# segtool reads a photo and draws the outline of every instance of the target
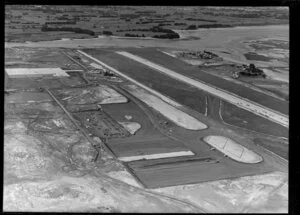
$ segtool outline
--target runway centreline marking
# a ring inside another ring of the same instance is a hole
[[[148,60],[124,51],[115,52],[121,55],[129,58],[145,65],[155,70],[181,81],[205,91],[210,93],[231,103],[246,110],[250,111],[256,114],[286,127],[290,126],[289,125],[289,121],[288,117],[282,114],[247,99],[241,97],[237,95],[223,90],[194,79],[185,76],[152,62]]]

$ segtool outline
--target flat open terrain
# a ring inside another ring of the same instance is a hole
[[[200,113],[205,113],[205,92],[200,91],[186,84],[173,79],[167,76],[154,71],[153,70],[115,53],[110,51],[100,50],[99,49],[95,50],[86,49],[84,52],[88,53],[111,66],[121,71],[140,82],[153,89],[161,93],[170,97],[179,103],[183,104],[196,110]]]
[[[224,178],[231,178],[236,177],[241,174],[248,175],[252,175],[269,171],[268,168],[265,168],[260,165],[248,165],[237,163],[230,162],[229,167],[227,162],[216,163],[210,160],[202,159],[196,160],[186,161],[170,162],[165,164],[161,164],[153,165],[154,161],[138,161],[130,162],[127,164],[137,176],[143,183],[146,187],[151,188],[179,185],[180,184],[189,184],[221,179]],[[247,173],[244,172],[246,167]]]
[[[180,61],[170,56],[150,48],[143,49],[129,49],[129,52],[144,58],[148,60],[163,66],[176,72],[195,79],[217,87],[233,93],[242,97],[250,100],[269,108],[284,114],[288,115],[288,103],[274,98],[259,92],[253,90],[243,86],[236,84],[215,76],[205,73],[201,72],[197,67],[194,67],[182,61]]]
[[[170,138],[164,135],[157,130],[153,125],[146,115],[134,102],[130,101],[131,102],[120,104],[110,104],[102,105],[103,110],[116,120],[119,121],[126,121],[125,115],[129,115],[133,117],[130,121],[139,123],[141,127],[134,136],[123,138],[115,138],[108,141],[109,146],[118,157],[130,156],[150,154],[163,153],[184,151],[188,151],[189,149],[181,143]]]
[[[288,22],[288,10],[281,8],[257,8],[249,10],[242,8],[231,8],[193,7],[185,8],[174,6],[149,6],[145,7],[141,6],[98,6],[70,5],[66,6],[62,5],[44,5],[36,7],[36,5],[6,5],[5,16],[5,39],[9,41],[29,41],[50,40],[66,38],[87,38],[96,37],[100,35],[132,36],[149,37],[162,34],[162,32],[153,31],[151,27],[160,27],[166,29],[192,29],[203,28],[228,26],[249,25],[284,24]],[[80,28],[82,31],[71,31],[67,28]],[[48,25],[52,30],[45,30],[44,25]],[[54,29],[58,27],[63,27],[66,29]]]
[[[96,84],[104,84],[113,88],[128,99],[128,103],[114,104],[100,104],[103,110],[113,122],[131,122],[142,125],[135,135],[126,137],[110,137],[106,143],[117,157],[128,158],[135,156],[172,154],[173,156],[182,152],[193,152],[187,156],[129,162],[122,162],[106,154],[106,150],[99,149],[100,140],[93,131],[94,121],[102,123],[104,120],[82,115],[81,121],[88,121],[92,126],[85,128],[73,124],[72,119],[67,113],[87,113],[91,111],[97,112],[97,107],[88,95],[73,101],[71,106],[52,95],[52,88],[66,89],[69,85],[78,88],[88,89],[91,85],[85,82],[79,73],[73,76],[65,77],[63,83],[61,78],[19,79],[19,91],[6,93],[5,118],[5,176],[4,199],[5,210],[47,211],[65,211],[69,210],[91,212],[163,212],[200,212],[202,208],[211,208],[207,211],[235,211],[256,208],[257,202],[261,204],[261,199],[273,199],[274,187],[279,190],[285,181],[278,185],[281,178],[259,183],[246,194],[234,195],[239,191],[249,187],[244,181],[236,183],[233,178],[270,172],[282,168],[277,162],[279,158],[268,156],[261,147],[267,145],[268,150],[286,152],[286,148],[272,147],[272,138],[253,143],[250,131],[244,137],[241,132],[221,123],[219,112],[220,99],[172,79],[142,66],[134,67],[138,64],[121,57],[119,62],[114,52],[106,61],[117,61],[118,69],[128,75],[136,75],[146,82],[143,76],[148,73],[149,86],[157,86],[160,92],[187,106],[183,101],[188,100],[201,114],[181,106],[179,108],[207,125],[207,129],[196,131],[182,128],[134,96],[127,91],[128,81],[118,83],[100,79]],[[219,150],[214,150],[202,140],[206,135],[223,135],[232,139],[262,156],[264,160],[260,163],[252,165],[238,162],[226,157]],[[138,181],[147,188],[171,186],[190,192],[169,198],[171,192],[165,192],[166,196],[161,196],[141,186]],[[208,183],[199,183],[213,180],[224,179],[215,188],[210,188]],[[195,187],[189,188],[190,183],[206,187],[200,193]],[[232,207],[218,199],[231,201],[236,210],[226,209]],[[218,197],[211,198],[206,195],[212,191],[219,192]],[[199,207],[197,211],[184,209],[194,205]],[[37,87],[51,88],[47,93]],[[287,198],[270,201],[272,202],[282,202]],[[180,90],[184,92],[181,97],[176,97],[176,93],[181,94]],[[226,181],[232,182],[224,188]],[[180,202],[180,198],[191,198]],[[231,194],[229,197],[224,189]],[[96,154],[101,150],[100,156]],[[173,90],[174,94],[168,94]],[[12,88],[8,85],[7,90]],[[155,84],[151,83],[153,78]],[[236,205],[237,200],[241,201]]]
[[[152,69],[148,68],[148,67],[111,51],[100,49],[95,50],[85,49],[84,51],[107,64],[151,88],[173,99],[177,102],[186,106],[204,115],[206,111],[206,97],[207,93],[190,86],[187,84],[171,78]],[[288,129],[273,122],[263,118],[255,115],[255,118],[247,117],[246,115],[246,120],[249,121],[248,124],[242,122],[244,120],[242,115],[232,111],[230,116],[235,116],[236,121],[230,120],[233,125],[263,133],[270,134],[276,136],[287,136]],[[207,109],[208,115],[222,122],[219,116],[219,111],[215,105],[219,103],[213,103],[208,102],[209,105]],[[173,61],[170,63],[180,63],[182,68],[182,63],[178,60],[162,53],[161,55],[169,57]],[[183,63],[185,67],[185,71],[190,71],[190,69],[195,72],[195,68]],[[268,96],[272,101],[278,102],[284,104],[283,102]],[[245,111],[248,115],[253,116],[252,112]],[[261,118],[260,120],[263,124],[259,123],[256,119]],[[155,51],[150,53],[160,54],[159,52]],[[220,84],[226,80],[220,79]],[[259,96],[267,96],[261,93],[260,92]],[[209,94],[209,98],[211,97],[220,100]],[[143,51],[144,55],[145,55],[149,52]],[[230,81],[228,85],[229,87],[232,83]],[[240,108],[234,106],[235,110]],[[239,84],[235,87],[241,87]],[[148,49],[139,49],[142,50],[150,50]],[[252,93],[257,91],[251,90]],[[201,73],[201,70],[196,72]],[[280,133],[277,132],[282,129]],[[132,50],[138,50],[137,48]],[[219,117],[213,117],[214,115]]]
[[[284,158],[288,160],[289,158],[289,144],[285,143],[282,141],[276,140],[278,141],[273,140],[269,140],[265,138],[257,138],[255,139],[254,140],[255,144],[262,146],[267,149],[274,152]]]
[[[221,109],[221,113],[222,119],[226,123],[251,130],[254,130],[259,132],[268,134],[276,136],[280,136],[288,138],[289,132],[289,130],[283,126],[280,125],[261,117],[254,114],[250,112],[237,107],[227,102],[223,101],[222,102]],[[252,129],[255,128],[257,129]]]

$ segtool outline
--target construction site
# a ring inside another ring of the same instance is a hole
[[[186,186],[197,186],[202,183],[208,183],[221,180],[228,180],[279,171],[286,171],[287,160],[281,156],[283,151],[277,152],[278,148],[267,148],[257,140],[264,138],[271,140],[286,138],[288,130],[283,123],[272,115],[268,118],[246,110],[236,105],[231,109],[226,106],[222,108],[222,103],[226,103],[226,98],[221,99],[213,94],[196,88],[145,65],[122,56],[122,51],[128,51],[146,57],[145,52],[132,49],[124,50],[105,49],[89,50],[58,49],[48,50],[48,55],[57,59],[57,67],[47,67],[32,50],[30,60],[21,58],[27,49],[11,50],[5,61],[10,65],[5,70],[6,79],[5,88],[5,150],[7,150],[5,157],[7,175],[5,182],[31,177],[50,180],[52,173],[78,178],[92,174],[112,180],[122,181],[140,189],[153,190],[155,196],[162,192],[169,196],[168,191],[154,191],[171,187],[182,189]],[[31,141],[33,151],[22,152],[25,157],[9,150],[15,144],[18,149]],[[238,120],[249,121],[246,125],[233,120],[235,116],[227,119],[228,114],[237,114],[234,108],[248,112],[239,116]],[[40,68],[20,67],[25,62],[39,64]],[[24,163],[15,168],[12,159],[23,159]],[[186,206],[187,211],[199,211],[203,206],[200,200],[197,209]],[[110,207],[100,210],[114,212],[113,202]],[[282,103],[277,111],[287,112]],[[34,158],[40,161],[31,160],[29,153],[36,153]],[[45,156],[41,154],[44,147],[48,151]],[[156,52],[147,50],[148,56]],[[277,101],[269,99],[270,104]],[[271,125],[262,129],[262,125]],[[206,57],[210,52],[203,52]],[[46,52],[41,49],[35,52]],[[32,145],[36,141],[38,145]]]

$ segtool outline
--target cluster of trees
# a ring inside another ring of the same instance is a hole
[[[140,17],[140,15],[134,14],[120,14],[119,18],[120,16],[120,19],[135,19]]]
[[[128,37],[145,37],[145,35],[144,34],[140,35],[136,34],[125,33],[125,35],[123,36]]]
[[[187,18],[184,20],[195,21],[199,21],[212,22],[218,22],[215,20],[202,19],[198,18]]]
[[[186,23],[174,23],[175,27],[176,26],[188,25]]]
[[[171,24],[167,23],[161,23],[157,26],[167,26],[167,25],[171,26]]]
[[[185,29],[188,30],[193,30],[197,29],[197,26],[195,25],[190,25]]]
[[[97,17],[108,18],[115,18],[118,16],[106,14],[104,15],[100,15]]]
[[[109,36],[113,35],[114,34],[110,31],[103,31],[103,34]]]
[[[147,11],[135,11],[135,13],[140,14],[152,14],[157,12],[154,10],[149,10]]]
[[[47,25],[43,25],[41,29],[41,31],[45,32],[50,31],[65,31],[77,33],[82,34],[87,34],[93,36],[95,36],[96,35],[94,31],[86,29],[77,28],[67,27],[48,27]]]
[[[148,29],[143,28],[137,29],[131,29],[121,30],[117,30],[117,32],[133,31],[138,31],[149,32],[153,32],[168,33],[175,33],[175,32],[169,29],[161,28],[161,26],[153,26],[152,28]]]
[[[161,23],[170,23],[175,21],[171,20],[155,20],[149,19],[145,21],[136,22],[136,24],[146,24]]]
[[[205,11],[207,12],[203,12],[203,14],[217,16],[225,16],[241,18],[255,18],[270,17],[282,19],[287,19],[289,18],[289,14],[286,12],[276,11],[276,13],[273,13],[273,11],[233,11]]]
[[[205,24],[201,25],[198,25],[198,28],[221,28],[230,27],[234,27],[232,25],[224,24]]]
[[[161,28],[160,26],[155,26],[149,29],[135,29],[121,30],[117,30],[117,32],[132,31],[138,31],[151,32],[155,32],[164,33],[166,34],[158,35],[151,36],[154,38],[169,39],[180,38],[179,34],[178,34],[172,30],[168,29]],[[145,37],[144,33],[143,35],[142,35],[126,33],[125,36],[130,37]]]
[[[75,25],[76,23],[76,21],[66,21],[62,22],[45,22],[45,25],[52,24],[70,24]]]
[[[170,33],[169,34],[175,33],[173,30],[169,29],[162,28],[159,26],[153,26],[153,27],[149,29],[153,32]]]
[[[190,25],[185,29],[188,30],[194,30],[200,28],[220,28],[224,27],[222,28],[229,27],[233,27],[232,25],[224,24],[205,24],[201,25],[197,25],[199,26],[194,25]]]
[[[176,39],[180,38],[179,34],[178,34],[174,32],[175,33],[169,33],[161,35],[156,35],[152,36],[153,38],[168,39]]]
[[[115,30],[118,32],[132,31],[151,31],[148,29],[144,29],[140,28],[142,29],[133,29],[119,30]]]
[[[151,21],[143,21],[139,22],[136,22],[136,24],[148,24],[153,22]]]

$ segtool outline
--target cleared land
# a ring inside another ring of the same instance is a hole
[[[11,77],[16,77],[14,78],[20,77],[33,76],[37,77],[46,75],[61,76],[69,76],[65,71],[60,68],[6,68],[6,70],[7,74]]]
[[[58,97],[60,99],[65,103],[69,105],[80,104],[94,104],[119,103],[123,103],[129,101],[125,97],[121,95],[114,90],[107,86],[103,85],[100,85],[96,87],[73,88],[69,88],[57,89],[53,90]]]
[[[250,100],[250,101],[239,95],[231,94],[234,92],[228,92],[226,88],[218,89],[216,85],[211,86],[206,84],[201,81],[200,82],[178,73],[147,60],[136,55],[134,55],[128,52],[121,51],[117,53],[125,56],[146,65],[152,68],[168,75],[176,79],[183,81],[192,85],[202,90],[204,90],[214,95],[222,98],[227,101],[261,116],[269,119],[286,127],[288,127],[289,122],[288,117],[284,115],[274,111],[267,107],[262,106],[254,101],[257,101],[254,99]]]
[[[147,86],[148,86],[164,95],[168,96],[177,102],[186,106],[204,115],[206,111],[206,95],[217,102],[212,102],[208,101],[207,115],[222,122],[219,113],[219,108],[215,108],[219,105],[219,99],[187,84],[169,77],[168,76],[155,71],[145,66],[123,56],[117,54],[113,52],[102,49],[93,50],[91,49],[86,49],[83,51],[99,59],[103,62],[117,69],[123,73]],[[232,111],[230,114],[240,121],[234,124],[232,124],[238,126],[259,132],[271,134],[275,136],[286,136],[288,133],[288,129],[264,118],[258,116],[248,111],[242,109],[238,112]],[[245,119],[249,123],[239,123],[243,121],[243,116],[237,114],[241,111],[248,113]],[[256,120],[256,118],[261,118],[259,124]],[[278,134],[278,129],[282,131]],[[241,108],[233,106],[237,109]],[[175,59],[175,62],[180,61]],[[255,119],[250,117],[255,116]],[[265,122],[262,125],[261,122]],[[261,126],[266,125],[268,126]]]
[[[130,134],[134,135],[141,127],[141,125],[139,123],[135,122],[117,122],[120,124],[128,131],[130,132]]]
[[[254,141],[255,144],[262,146],[267,149],[273,152],[275,152],[280,156],[288,160],[289,158],[289,144],[284,142],[285,141],[278,141],[280,140],[274,141],[276,140],[270,140],[266,138],[255,138]]]
[[[248,87],[241,86],[218,77],[205,73],[201,72],[201,70],[176,59],[153,49],[154,48],[137,49],[131,48],[133,49],[128,49],[129,52],[135,54],[144,58],[167,68],[185,76],[201,81],[233,93],[242,97],[248,99],[257,103],[286,115],[288,115],[288,103],[271,97],[264,94],[248,88]]]
[[[249,150],[241,145],[230,139],[222,136],[217,136],[214,135],[210,136],[205,136],[204,141],[231,158],[237,161],[247,163],[258,163],[262,161],[262,157],[250,150]]]
[[[106,152],[102,152],[102,163],[101,168],[96,168],[97,164],[91,162],[94,156],[95,151],[88,140],[79,132],[70,120],[58,106],[52,102],[15,104],[18,110],[4,109],[13,113],[13,118],[5,119],[4,152],[4,174],[3,211],[55,211],[66,212],[70,211],[101,212],[132,212],[136,211],[147,212],[159,211],[178,212],[200,212],[194,209],[185,211],[183,207],[178,200],[151,193],[122,181],[120,179],[126,181],[134,180],[119,162],[109,162]],[[143,205],[131,205],[130,201],[138,202]],[[35,126],[29,126],[28,121],[35,121]],[[123,205],[117,206],[119,202],[125,201]],[[49,121],[55,122],[50,127]],[[48,126],[47,130],[39,130]],[[20,114],[24,117],[20,119]]]
[[[141,82],[141,83],[165,96],[168,96],[177,102],[177,105],[183,104],[189,107],[196,109],[200,113],[205,113],[205,97],[206,93],[198,90],[186,84],[176,80],[172,79],[166,75],[158,73],[153,76],[153,70],[124,57],[113,52],[100,49],[95,50],[89,49],[82,50],[93,56],[114,68],[118,69],[120,71],[135,80]],[[169,100],[162,99],[165,101],[175,106],[176,104],[169,102],[170,98]]]
[[[132,116],[131,121],[139,123],[141,127],[136,133],[135,135],[124,138],[118,138],[110,139],[107,143],[108,145],[116,155],[118,157],[124,157],[144,155],[148,155],[162,153],[168,153],[175,152],[188,151],[189,149],[181,143],[177,141],[173,140],[159,132],[154,126],[148,117],[138,105],[132,101],[127,102],[129,103],[115,104],[110,104],[102,105],[102,109],[115,119],[117,121],[123,121],[128,116]]]
[[[144,102],[151,107],[158,111],[167,118],[172,121],[179,126],[180,126],[187,129],[194,130],[201,130],[207,128],[207,125],[206,125],[202,123],[198,120],[168,104],[153,95],[140,88],[140,89],[136,87],[133,85],[128,85],[127,88],[130,93]]]
[[[180,151],[180,152],[162,153],[147,155],[132,156],[126,157],[119,157],[118,159],[122,161],[129,162],[129,161],[144,160],[153,160],[167,158],[172,157],[170,158],[186,156],[190,155],[190,156],[194,155],[194,153],[190,151]]]
[[[259,165],[257,166],[252,164],[242,165],[239,163],[229,165],[232,168],[228,168],[228,163],[219,162],[221,163],[212,162],[208,158],[183,162],[178,156],[179,162],[166,162],[166,164],[152,165],[155,160],[143,161],[135,161],[132,163],[130,162],[127,164],[147,188],[153,188],[162,187],[173,186],[181,184],[190,184],[220,179],[227,178],[231,178],[235,177],[245,171],[243,169],[247,168],[247,174],[252,175],[269,171]]]
[[[247,129],[252,130],[259,132],[276,136],[284,137],[288,138],[289,132],[289,130],[283,126],[272,122],[264,118],[258,116],[250,112],[237,107],[236,106],[222,100],[220,110],[221,118],[225,123]]]

